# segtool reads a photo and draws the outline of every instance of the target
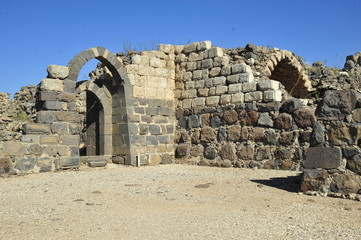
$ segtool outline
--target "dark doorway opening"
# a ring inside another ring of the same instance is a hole
[[[100,101],[94,93],[87,91],[86,94],[86,111],[85,122],[84,126],[86,130],[85,143],[85,150],[82,155],[93,156],[104,155],[104,110],[102,105]]]

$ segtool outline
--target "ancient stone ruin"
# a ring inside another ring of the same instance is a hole
[[[77,169],[82,163],[93,167],[104,166],[110,162],[135,166],[177,163],[225,167],[244,167],[289,170],[304,170],[301,191],[316,191],[324,193],[356,194],[361,192],[361,96],[359,89],[361,78],[361,52],[348,56],[344,69],[328,68],[320,62],[316,62],[311,66],[303,62],[302,58],[289,51],[273,48],[259,47],[249,44],[245,48],[225,49],[211,45],[210,40],[181,46],[159,44],[158,51],[145,51],[113,54],[103,47],[91,48],[76,55],[67,66],[50,65],[47,69],[49,75],[36,86],[24,87],[10,102],[8,94],[0,94],[1,133],[0,152],[0,173],[14,174],[53,171],[65,169]],[[91,80],[77,82],[79,72],[84,65],[94,57],[100,62],[95,70],[90,73]]]

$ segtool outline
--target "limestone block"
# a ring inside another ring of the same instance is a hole
[[[255,82],[247,82],[243,83],[243,91],[244,93],[256,91],[257,89],[257,83]]]
[[[266,90],[268,91],[264,91],[264,99],[263,97],[264,102],[280,101],[279,102],[282,100],[282,91],[280,90]]]
[[[197,63],[195,62],[187,62],[186,65],[186,70],[188,71],[192,71],[197,69]]]
[[[228,92],[228,86],[217,86],[216,89],[216,95],[222,95]]]
[[[230,103],[231,101],[231,95],[221,95],[220,102],[221,105],[226,105]]]
[[[252,73],[241,73],[239,77],[239,82],[243,83],[248,82],[254,82],[254,77]]]
[[[150,60],[150,66],[152,67],[159,68],[161,66],[161,62],[159,58],[151,57]]]
[[[175,47],[177,47],[169,44],[159,44],[158,47],[158,51],[163,52],[167,54],[174,54],[175,52]]]
[[[191,75],[193,75],[192,72],[184,72],[182,73],[183,77],[183,80],[186,81],[191,81],[193,76]]]
[[[64,90],[64,81],[56,79],[52,79],[46,78],[42,80],[40,84],[40,89],[43,91],[52,91],[63,92]]]
[[[199,97],[201,98],[194,98],[192,102],[192,107],[204,107],[205,105],[205,98],[203,97]]]
[[[209,77],[215,77],[220,75],[221,69],[220,67],[213,67],[209,72]]]
[[[245,94],[245,102],[260,101],[262,101],[263,97],[263,93],[261,91],[257,91],[255,92],[250,92]]]
[[[209,88],[212,87],[213,87],[213,78],[208,78],[206,79],[205,80],[205,87]]]
[[[355,122],[360,123],[361,121],[361,108],[356,108],[358,109],[354,109],[352,112],[352,117]]]
[[[239,63],[241,64],[236,64],[231,66],[231,70],[232,74],[241,73],[247,73],[247,67],[250,67],[244,63]]]
[[[216,95],[216,87],[213,87],[209,88],[209,95],[212,96]]]
[[[27,134],[49,134],[51,133],[50,129],[50,125],[48,124],[44,124],[30,123],[26,123],[24,126],[26,135]]]
[[[223,55],[223,49],[218,47],[214,47],[210,49],[209,48],[208,54],[209,58],[222,57]]]
[[[133,92],[134,96],[137,97],[142,97],[146,96],[144,94],[144,89],[143,87],[135,86],[134,85]],[[148,92],[148,89],[147,90]]]
[[[168,77],[168,70],[164,68],[156,68],[155,71],[155,76],[158,77],[166,77],[164,78]]]
[[[341,148],[325,147],[313,147],[315,148],[310,148],[308,149],[306,159],[303,165],[307,169],[313,169],[320,168],[329,169],[333,169],[338,167],[341,166],[342,158]]]
[[[62,138],[62,144],[65,145],[78,146],[80,140],[78,135],[63,135]]]
[[[40,144],[43,145],[57,145],[59,143],[59,139],[58,136],[53,136],[49,135],[51,136],[40,136]]]
[[[231,84],[227,87],[229,87],[228,92],[229,94],[238,93],[242,92],[242,84]]]
[[[182,102],[182,107],[185,108],[191,108],[192,104],[192,99],[184,99]]]
[[[203,74],[202,70],[197,70],[193,72],[193,80],[198,80],[203,78]]]
[[[39,135],[23,135],[21,138],[21,142],[26,143],[38,143],[40,138],[39,139]]]
[[[195,81],[195,87],[196,89],[203,88],[204,88],[205,84],[205,81],[203,80],[198,80],[200,81]]]
[[[240,80],[240,74],[233,74],[235,75],[231,75],[227,76],[227,81],[230,83],[238,83]]]
[[[226,77],[222,76],[218,77],[213,78],[213,85],[216,86],[221,85],[225,85],[226,81]]]
[[[57,93],[52,91],[50,92],[49,92],[44,91],[40,92],[39,96],[39,100],[42,101],[53,101],[57,100],[58,96],[58,94]]]
[[[133,55],[132,58],[132,63],[135,64],[139,64],[137,65],[141,64],[141,56],[139,55]],[[129,64],[127,67],[129,68]]]
[[[68,77],[69,73],[69,68],[65,66],[53,65],[49,65],[47,68],[48,76],[49,78],[60,79],[64,79]]]
[[[267,113],[260,113],[258,120],[258,124],[259,126],[268,127],[273,127],[273,121],[270,115],[266,112]]]
[[[7,156],[19,156],[24,155],[27,153],[27,149],[25,145],[25,144],[19,142],[5,141],[7,142],[3,142],[3,148],[2,150],[4,155]]]
[[[193,62],[199,61],[203,60],[203,53],[197,53],[193,52],[189,54],[188,61]]]
[[[229,66],[223,66],[221,70],[221,75],[226,76],[231,75],[231,67]]]
[[[268,90],[279,90],[280,84],[280,82],[279,81],[271,80],[262,80],[258,82],[258,86],[259,90],[263,91]]]
[[[210,97],[207,97],[206,100],[206,106],[217,106],[219,102],[220,97],[218,96],[214,96]]]
[[[212,59],[204,59],[206,60],[202,60],[201,63],[201,68],[204,69],[212,68],[213,67],[213,63]]]
[[[244,94],[240,92],[241,93],[236,93],[231,95],[231,103],[243,103],[244,101]]]
[[[198,89],[198,96],[201,97],[207,97],[209,94],[209,89],[207,88],[201,88],[203,89]]]
[[[206,50],[211,49],[211,41],[202,41],[204,42],[199,42],[199,44],[197,46],[197,51],[202,51]]]
[[[193,52],[195,52],[197,49],[198,42],[195,42],[184,46],[183,51],[183,52],[187,54]]]
[[[215,67],[221,67],[229,65],[230,59],[228,56],[223,56],[219,57],[215,57],[213,62]]]

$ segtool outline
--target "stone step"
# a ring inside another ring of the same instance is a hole
[[[91,160],[87,162],[87,165],[90,167],[105,167],[107,164],[107,162],[103,160]]]

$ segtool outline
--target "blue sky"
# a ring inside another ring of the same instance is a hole
[[[169,44],[185,44],[198,41],[211,40],[213,45],[226,48],[243,47],[248,43],[264,46],[270,46],[290,50],[303,57],[307,62],[324,61],[330,66],[342,67],[346,56],[361,50],[361,34],[360,27],[361,0],[276,0],[202,1],[162,1],[158,0],[146,1],[123,1],[63,0],[59,1],[41,0],[0,0],[0,76],[1,82],[0,91],[13,94],[22,86],[39,83],[47,75],[46,68],[49,64],[65,65],[78,53],[86,49],[97,46],[103,46],[114,52],[123,51],[124,41],[139,49],[152,46],[154,42]],[[88,69],[96,64],[95,59],[84,67]],[[78,76],[84,79],[85,70]]]

